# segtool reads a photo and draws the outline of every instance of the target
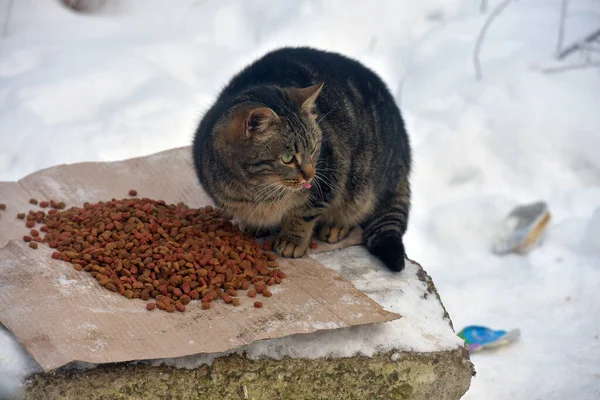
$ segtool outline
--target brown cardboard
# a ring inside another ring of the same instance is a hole
[[[388,312],[334,272],[308,257],[295,260],[281,259],[281,268],[288,275],[283,284],[272,287],[273,297],[259,299],[265,304],[262,309],[253,309],[253,300],[242,295],[242,305],[236,308],[217,301],[209,311],[202,310],[199,302],[191,302],[184,313],[168,313],[160,311],[146,311],[143,300],[130,300],[101,288],[88,273],[75,271],[71,264],[50,259],[51,250],[42,244],[38,250],[32,250],[20,239],[27,231],[22,220],[16,218],[16,213],[38,208],[29,204],[29,199],[64,201],[71,206],[113,198],[125,198],[130,189],[137,189],[138,196],[164,200],[169,203],[183,202],[195,207],[212,203],[200,187],[194,174],[189,146],[140,158],[117,162],[62,165],[37,172],[17,182],[0,182],[0,202],[7,204],[7,211],[0,211],[0,322],[8,328],[46,372],[74,361],[101,363],[175,357],[201,353],[225,352],[258,340],[399,319],[400,315]],[[356,231],[343,242],[335,245],[318,242],[319,246],[315,251],[325,251],[360,243],[360,232]]]

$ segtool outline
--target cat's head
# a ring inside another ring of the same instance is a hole
[[[225,162],[231,167],[233,172],[245,179],[251,187],[259,186],[286,189],[290,191],[309,187],[316,172],[316,165],[321,147],[322,133],[318,125],[315,104],[324,84],[318,84],[304,88],[282,88],[271,86],[254,87],[243,93],[239,101],[225,118],[215,127],[220,149],[230,159]]]

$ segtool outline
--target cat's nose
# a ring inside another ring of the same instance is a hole
[[[315,175],[315,170],[313,166],[311,165],[310,165],[302,168],[300,172],[301,172],[302,177],[307,181],[310,181]]]

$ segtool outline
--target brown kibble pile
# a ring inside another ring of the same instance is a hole
[[[0,210],[6,210],[6,204],[2,203],[0,203]]]
[[[237,226],[221,217],[220,211],[209,206],[194,210],[184,204],[168,205],[163,201],[136,198],[101,202],[94,204],[85,203],[83,208],[72,207],[63,211],[64,203],[48,202],[53,209],[47,211],[30,211],[26,216],[26,227],[33,228],[37,222],[45,224],[38,229],[30,229],[30,235],[23,238],[33,248],[37,248],[38,242],[45,243],[56,250],[51,257],[73,263],[75,270],[90,272],[104,288],[130,298],[155,299],[155,303],[147,303],[148,311],[157,308],[168,312],[183,311],[192,300],[202,300],[202,309],[209,309],[211,302],[220,299],[226,304],[240,305],[239,290],[248,290],[270,297],[271,293],[266,287],[281,283],[286,275],[278,267],[275,254],[264,250],[254,238],[243,235]]]

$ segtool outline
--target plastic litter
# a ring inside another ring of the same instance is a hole
[[[464,340],[467,345],[470,352],[480,351],[487,348],[494,348],[508,345],[516,341],[520,337],[521,333],[519,329],[514,329],[509,331],[501,330],[493,330],[487,327],[481,326],[467,326],[458,333],[458,336]]]
[[[537,202],[531,204],[519,206],[512,210],[505,220],[503,227],[497,236],[492,248],[492,251],[497,254],[518,253],[525,254],[532,250],[539,241],[542,236],[550,220],[551,215],[545,202]]]

